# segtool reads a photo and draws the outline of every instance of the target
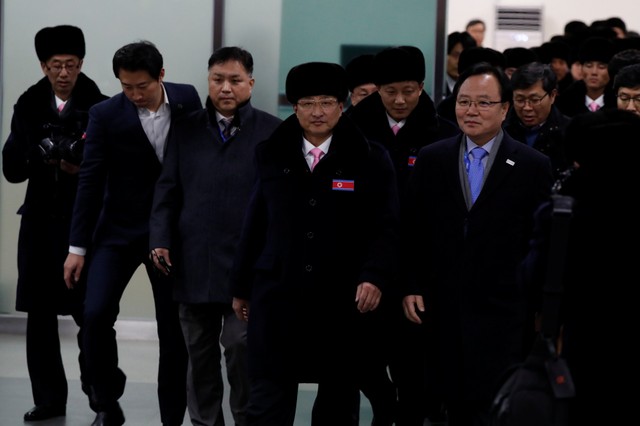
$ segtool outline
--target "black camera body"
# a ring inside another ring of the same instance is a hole
[[[43,128],[50,130],[50,136],[42,139],[38,145],[43,159],[46,162],[64,160],[75,165],[80,165],[83,159],[84,141],[84,133],[78,135],[77,132],[66,132],[62,126],[47,124]]]

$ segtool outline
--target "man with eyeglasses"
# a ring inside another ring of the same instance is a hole
[[[78,173],[82,156],[83,135],[87,126],[89,107],[107,98],[101,93],[97,85],[81,71],[85,54],[85,42],[82,30],[76,26],[63,25],[41,29],[35,36],[35,48],[44,77],[20,96],[14,108],[10,133],[3,150],[3,174],[9,182],[20,183],[28,180],[24,202],[18,211],[21,217],[18,245],[18,275],[16,309],[27,313],[26,343],[27,363],[35,406],[24,415],[24,421],[36,421],[65,415],[68,391],[68,386],[60,350],[57,315],[71,315],[78,326],[82,327],[82,306],[84,291],[68,292],[62,278],[62,267],[67,253],[70,218],[78,182]],[[89,386],[80,330],[78,334],[80,372],[83,391],[88,394]]]
[[[630,111],[636,114],[640,115],[640,64],[634,64],[622,68],[617,74],[615,78],[613,87],[617,97],[617,105],[618,109],[622,109]]]
[[[64,277],[68,288],[77,290],[80,277],[86,274],[86,294],[84,310],[84,347],[92,388],[92,396],[97,414],[92,426],[121,426],[125,418],[118,401],[124,392],[126,377],[119,365],[114,327],[119,311],[120,301],[131,277],[142,264],[145,268],[152,288],[159,341],[158,396],[161,421],[164,426],[181,425],[185,416],[187,353],[178,318],[178,305],[172,298],[171,280],[163,275],[156,274],[149,254],[149,218],[156,181],[161,171],[170,126],[183,115],[202,108],[199,95],[192,85],[164,82],[163,56],[150,41],[140,41],[125,45],[117,50],[112,59],[112,69],[122,88],[122,92],[92,107],[89,113],[84,161],[79,176],[78,190],[73,212],[67,259],[64,264]]]
[[[513,138],[534,148],[548,156],[551,160],[552,168],[556,177],[569,166],[564,157],[563,141],[565,131],[570,119],[562,114],[554,105],[557,95],[557,78],[550,66],[536,62],[520,66],[511,76],[511,85],[513,93],[513,104],[503,125],[504,130]]]
[[[359,326],[362,317],[376,314],[381,298],[393,283],[397,247],[398,203],[395,173],[387,151],[380,145],[367,140],[349,118],[342,115],[348,91],[346,71],[336,63],[310,62],[293,67],[286,77],[286,94],[294,112],[256,149],[257,181],[248,209],[232,276],[233,307],[238,317],[248,321],[248,359],[251,386],[248,413],[249,424],[256,426],[293,426],[299,383],[318,383],[318,390],[312,413],[311,425],[358,425],[353,408],[358,399],[359,383],[368,373],[368,353],[364,353]]]
[[[526,251],[533,227],[532,220],[537,207],[550,196],[552,180],[550,163],[546,155],[512,138],[501,129],[511,101],[510,81],[500,69],[485,63],[470,66],[461,76],[455,91],[457,121],[464,134],[428,145],[420,151],[410,181],[403,217],[401,247],[417,247],[402,254],[400,270],[407,271],[403,304],[405,314],[410,321],[425,325],[427,384],[445,403],[449,426],[487,426],[490,404],[499,379],[506,368],[523,360],[526,348],[523,340],[526,329],[534,329],[533,321],[527,323],[528,295],[517,282],[517,269]]]

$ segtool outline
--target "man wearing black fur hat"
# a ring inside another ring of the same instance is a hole
[[[558,97],[557,104],[558,109],[566,116],[572,117],[578,114],[598,110],[602,108],[616,108],[616,98],[608,84],[610,80],[607,65],[615,53],[615,46],[611,40],[601,37],[590,37],[581,44],[578,54],[578,59],[582,66],[582,80],[576,81]]]
[[[349,97],[351,106],[357,105],[360,101],[378,90],[375,84],[373,62],[374,64],[374,54],[362,54],[351,60],[345,67],[350,95]],[[347,115],[349,110],[348,108]]]
[[[368,138],[382,143],[390,153],[396,171],[401,204],[408,179],[412,172],[415,159],[420,148],[436,141],[459,133],[457,126],[437,115],[433,101],[423,89],[425,76],[425,61],[422,52],[414,46],[401,46],[384,49],[376,55],[374,63],[376,80],[379,90],[362,101],[354,108],[350,116],[363,131]],[[423,340],[408,337],[417,332],[419,327],[410,323],[403,317],[400,295],[391,295],[386,297],[381,308],[385,317],[381,324],[385,326],[385,332],[381,333],[378,325],[372,325],[374,336],[383,349],[373,352],[378,359],[378,367],[370,372],[369,379],[362,390],[371,403],[377,424],[389,424],[382,417],[393,420],[394,412],[405,418],[412,417],[412,411],[405,404],[406,399],[417,402],[409,404],[414,407],[423,407],[424,403],[417,404],[420,393],[416,388],[422,384],[407,384],[417,377],[413,369],[414,363],[406,357],[417,352],[405,346]],[[392,384],[387,373],[388,364],[391,372]],[[396,392],[398,400],[396,409]]]
[[[353,418],[353,400],[358,391],[359,376],[368,374],[367,357],[362,355],[363,342],[359,324],[363,317],[376,314],[381,298],[393,281],[397,236],[398,212],[397,187],[393,165],[384,147],[368,141],[351,121],[342,115],[344,102],[348,94],[345,70],[337,64],[314,61],[291,68],[286,81],[286,95],[295,112],[277,128],[270,138],[257,146],[256,159],[258,181],[252,196],[234,266],[232,281],[233,306],[237,316],[248,321],[248,355],[250,383],[248,418],[250,425],[294,425],[298,383],[319,383],[318,392],[312,414],[312,425],[343,425],[358,424]]]
[[[570,45],[561,39],[562,36],[558,36],[561,38],[552,39],[551,41],[544,43],[540,46],[540,60],[542,63],[549,64],[557,79],[557,90],[558,94],[562,94],[574,81],[570,71]]]
[[[60,350],[57,315],[71,315],[78,326],[82,326],[82,305],[84,293],[81,288],[75,292],[68,291],[63,280],[63,265],[67,253],[70,219],[78,181],[77,175],[82,155],[83,135],[87,125],[89,107],[106,98],[94,82],[81,72],[86,49],[82,29],[73,26],[61,25],[42,29],[35,35],[35,48],[44,77],[20,96],[14,108],[10,134],[3,149],[3,174],[10,183],[28,182],[24,203],[17,212],[21,217],[18,247],[18,281],[16,297],[16,310],[27,312],[26,348],[27,363],[35,406],[24,415],[24,421],[42,420],[66,414],[68,387]],[[82,350],[79,357],[82,386],[85,393],[89,392]],[[82,337],[79,332],[77,341],[82,349]]]

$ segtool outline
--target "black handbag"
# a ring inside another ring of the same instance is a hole
[[[568,407],[570,399],[575,396],[575,389],[566,361],[557,354],[556,343],[559,333],[559,313],[563,290],[563,275],[566,250],[573,205],[573,198],[556,194],[552,196],[553,204],[550,245],[547,274],[543,291],[542,318],[541,329],[536,339],[531,352],[524,362],[511,368],[507,373],[492,403],[490,419],[490,426],[568,426]]]

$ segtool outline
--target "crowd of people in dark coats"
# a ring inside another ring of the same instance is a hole
[[[286,79],[286,96],[294,111],[284,121],[251,106],[253,57],[241,47],[222,47],[209,58],[209,93],[203,106],[193,86],[164,82],[162,55],[151,42],[141,41],[122,46],[112,61],[123,92],[108,99],[81,70],[85,51],[83,31],[73,26],[46,27],[36,35],[36,51],[45,77],[19,97],[3,152],[3,174],[11,183],[29,181],[21,215],[18,257],[19,275],[16,310],[28,312],[27,357],[35,406],[23,415],[26,422],[66,415],[67,386],[57,336],[57,315],[72,315],[77,325],[82,388],[97,416],[91,426],[121,426],[126,420],[118,401],[125,389],[126,375],[119,367],[114,329],[123,292],[137,267],[144,264],[153,288],[160,343],[158,399],[164,425],[181,425],[187,408],[193,425],[223,425],[221,360],[224,353],[231,391],[230,403],[236,425],[293,426],[299,383],[319,384],[311,418],[313,425],[359,425],[360,393],[371,402],[374,426],[421,426],[427,421],[455,426],[490,426],[492,400],[503,373],[524,359],[538,333],[539,303],[549,246],[549,201],[554,188],[575,199],[575,226],[571,229],[562,312],[560,355],[566,358],[577,388],[569,416],[571,426],[610,420],[608,405],[620,402],[600,389],[620,389],[623,378],[635,377],[636,346],[628,344],[633,308],[624,296],[635,253],[616,249],[619,237],[633,241],[630,188],[636,169],[631,142],[640,129],[640,37],[629,32],[619,17],[591,23],[568,22],[564,33],[534,48],[513,47],[501,52],[482,46],[466,31],[448,34],[445,98],[432,99],[423,88],[430,60],[414,45],[395,46],[352,58],[347,65],[310,61],[291,68]],[[44,248],[52,252],[45,264],[37,253]],[[624,373],[608,374],[619,359]]]

